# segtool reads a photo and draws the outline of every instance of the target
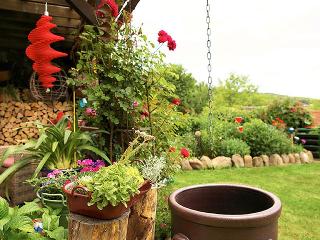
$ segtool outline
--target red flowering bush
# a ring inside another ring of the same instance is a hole
[[[277,128],[282,130],[286,128],[286,124],[281,118],[277,117],[275,120],[272,120],[272,125],[276,127]]]
[[[287,99],[288,100],[276,101],[270,105],[263,111],[261,112],[260,117],[264,122],[274,125],[274,126],[286,124],[286,126],[295,128],[299,128],[308,126],[312,124],[312,119],[311,115],[308,111],[302,104],[302,103],[298,101],[294,101]],[[278,117],[282,121],[277,120]]]

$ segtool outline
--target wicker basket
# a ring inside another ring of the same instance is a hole
[[[8,190],[8,195],[10,199],[10,205],[16,205],[24,203],[26,201],[31,201],[36,198],[36,195],[33,187],[29,184],[25,182],[28,179],[32,176],[37,166],[37,164],[33,163],[27,165],[18,171],[9,178],[7,183],[5,185],[5,183],[0,186],[0,195],[4,197],[5,197],[5,190],[7,186]],[[0,156],[6,150],[7,146],[5,147],[0,147]],[[22,157],[21,153],[20,155],[14,155],[15,161],[17,161]],[[4,172],[7,169],[3,167],[0,167],[0,174]]]

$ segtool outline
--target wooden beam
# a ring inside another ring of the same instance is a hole
[[[1,1],[0,8],[1,9],[14,11],[21,12],[36,14],[42,15],[44,13],[45,5],[42,3],[31,2],[18,0],[7,0],[5,1]],[[48,4],[48,10],[50,15],[54,17],[66,17],[70,18],[79,19],[80,17],[78,14],[69,7],[63,6],[52,5]]]
[[[51,5],[55,5],[62,6],[70,7],[70,5],[64,0],[24,0],[22,1],[27,1],[32,2],[41,3],[45,4],[46,2]]]
[[[136,7],[140,0],[131,0],[127,6],[126,6],[125,10],[129,12],[132,12]]]
[[[7,11],[0,11],[0,22],[6,22],[10,25],[13,23],[22,23],[27,26],[34,27],[35,27],[36,22],[39,18],[39,16],[35,15],[19,14],[15,14],[15,13],[10,11],[11,14],[6,14],[5,12]],[[65,27],[78,28],[82,20],[59,17],[54,17],[52,22],[56,24],[57,24],[58,27]]]
[[[83,0],[66,0],[75,11],[82,17],[91,24],[96,25],[98,24],[97,18],[96,17],[94,8],[88,3]]]

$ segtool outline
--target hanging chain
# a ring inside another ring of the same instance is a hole
[[[209,0],[207,0],[206,8],[207,14],[206,18],[207,28],[207,56],[208,64],[207,68],[208,72],[208,80],[207,78],[208,86],[208,105],[209,109],[208,118],[208,124],[209,136],[212,137],[211,133],[212,133],[213,118],[212,107],[212,97],[213,89],[212,85],[213,79],[211,75],[212,71],[212,67],[211,62],[212,58],[211,49],[211,30],[210,23],[211,25],[210,11],[210,7]]]

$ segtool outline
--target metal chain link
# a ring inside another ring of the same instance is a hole
[[[208,86],[208,105],[209,109],[208,120],[208,124],[209,136],[212,137],[213,113],[212,110],[212,97],[213,89],[212,85],[213,79],[211,75],[212,71],[212,67],[211,62],[212,58],[211,49],[211,30],[210,23],[211,25],[210,11],[210,7],[209,0],[207,0],[206,9],[207,14],[206,18],[207,28],[207,56],[208,64],[207,68],[208,72],[208,80],[207,78]]]

